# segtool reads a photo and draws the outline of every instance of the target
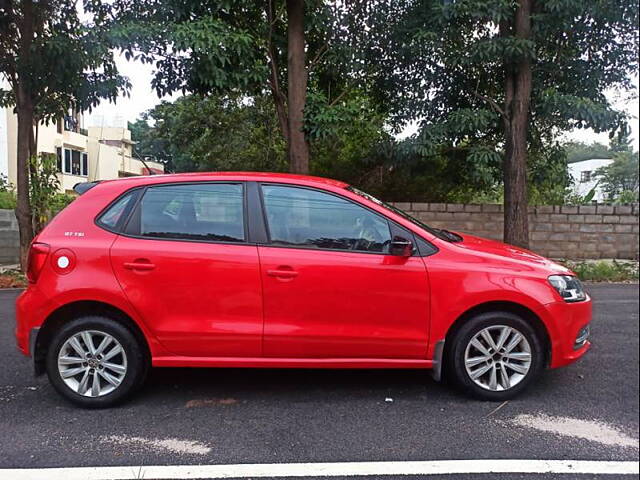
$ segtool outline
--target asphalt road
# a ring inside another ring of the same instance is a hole
[[[592,329],[593,349],[580,362],[563,369],[548,371],[521,397],[502,405],[470,400],[418,371],[368,371],[155,369],[144,387],[129,403],[111,410],[89,411],[72,407],[54,392],[45,377],[33,378],[30,360],[18,353],[14,343],[14,300],[19,291],[0,291],[0,468],[123,465],[208,464],[476,459],[638,460],[639,410],[638,285],[592,285],[588,287],[596,302]],[[531,478],[511,475],[503,478]]]

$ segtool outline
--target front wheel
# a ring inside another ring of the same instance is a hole
[[[524,390],[544,367],[544,351],[536,333],[529,323],[518,316],[508,312],[489,312],[471,318],[454,335],[448,355],[448,370],[455,383],[466,392],[482,400],[503,401],[512,398]]]
[[[71,320],[54,335],[47,353],[46,367],[49,380],[56,390],[66,398],[77,405],[88,408],[102,408],[111,406],[121,401],[130,394],[144,381],[146,360],[138,342],[130,330],[112,319],[99,316],[88,316]]]

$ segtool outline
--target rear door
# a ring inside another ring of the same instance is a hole
[[[127,297],[161,343],[175,355],[211,357],[239,356],[254,357],[261,355],[262,326],[262,295],[257,246],[249,244],[244,183],[183,183],[151,186],[145,189],[125,228],[124,235],[119,236],[111,248],[111,259],[114,271]]]

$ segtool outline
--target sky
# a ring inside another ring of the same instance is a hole
[[[85,126],[126,126],[126,122],[135,120],[144,112],[152,108],[161,101],[151,86],[151,80],[155,66],[126,60],[122,54],[116,59],[119,70],[122,74],[128,77],[132,85],[129,97],[120,97],[115,104],[107,102],[103,102],[85,117]],[[629,101],[622,98],[617,98],[613,92],[610,97],[617,108],[621,108],[627,112],[634,118],[630,121],[634,150],[639,150],[639,141],[640,137],[638,117],[639,108],[638,97],[638,80],[636,76],[634,83],[636,87],[635,98]],[[563,138],[590,143],[597,141],[606,145],[609,141],[607,133],[597,134],[591,130],[581,130],[566,133]],[[417,123],[412,123],[406,127],[399,137],[403,138],[412,134],[417,130]],[[171,97],[166,97],[163,99],[170,100],[177,98],[180,94],[176,94]]]

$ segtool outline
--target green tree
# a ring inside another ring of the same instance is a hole
[[[282,137],[286,141],[290,171],[306,174],[309,168],[308,141],[305,137],[304,112],[310,87],[324,91],[328,102],[335,102],[345,86],[340,58],[341,49],[333,45],[339,42],[334,11],[322,0],[269,0],[262,2],[246,0],[189,1],[175,2],[163,0],[117,0],[113,3],[119,14],[119,27],[114,32],[127,57],[155,64],[156,70],[152,85],[160,95],[179,91],[197,94],[220,96],[271,96]]]
[[[165,163],[168,169],[178,172],[236,170],[283,171],[287,168],[285,143],[280,134],[272,102],[267,97],[245,98],[233,98],[218,96],[187,95],[172,102],[163,102],[144,114],[142,118],[133,124],[132,137],[137,143],[136,152],[144,157],[152,157]]]
[[[567,157],[567,163],[569,164],[585,160],[594,159],[607,159],[612,158],[613,154],[610,148],[603,144],[598,142],[592,142],[590,145],[583,142],[565,142],[562,146],[566,153]]]
[[[633,152],[631,134],[631,130],[628,124],[626,124],[621,127],[619,131],[611,137],[610,142],[610,148],[612,152]]]
[[[60,186],[60,184],[57,173],[57,156],[53,154],[44,153],[39,155],[30,157],[31,169],[32,173],[30,180],[30,200],[33,207],[33,227],[36,234],[41,231],[48,220],[53,216],[52,207]]]
[[[378,0],[374,2],[353,2],[354,25],[364,24],[366,28],[354,29],[354,42],[365,47],[361,62],[372,77],[377,97],[390,108],[396,124],[417,119],[422,121],[418,148],[428,153],[445,141],[453,146],[467,145],[468,161],[487,161],[489,154],[502,158],[505,208],[505,241],[520,246],[528,246],[527,176],[530,153],[556,148],[556,133],[576,128],[592,128],[598,132],[614,130],[624,123],[624,115],[612,107],[604,94],[607,89],[631,90],[630,75],[638,71],[638,4],[633,2],[614,0],[567,1],[513,0]]]
[[[596,172],[608,200],[623,203],[634,203],[638,201],[639,179],[639,156],[638,152],[622,151],[614,154],[614,160],[610,165],[600,168]]]
[[[98,104],[101,99],[115,100],[116,96],[128,88],[127,80],[118,75],[111,51],[106,26],[110,17],[110,6],[97,0],[84,2],[84,9],[90,20],[82,21],[79,17],[75,1],[69,0],[14,1],[2,0],[0,4],[0,75],[8,80],[10,90],[0,90],[0,106],[15,107],[18,122],[17,149],[17,199],[16,214],[20,230],[21,264],[25,267],[27,250],[33,237],[33,212],[29,197],[30,178],[37,173],[29,167],[37,163],[29,160],[37,155],[37,124],[63,117],[70,109],[84,111]]]

